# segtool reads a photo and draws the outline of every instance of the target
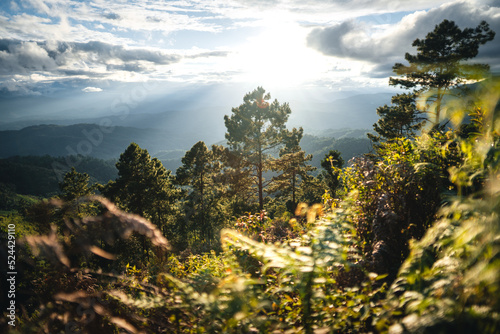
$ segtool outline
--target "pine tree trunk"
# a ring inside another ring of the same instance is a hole
[[[259,206],[259,211],[263,211],[263,170],[262,153],[262,149],[260,141],[260,137],[258,143],[258,164],[257,168],[258,186]]]
[[[441,88],[438,88],[436,104],[436,116],[435,125],[437,125],[441,122],[440,121],[441,101],[443,96]]]
[[[206,217],[205,197],[204,196],[204,182],[203,178],[204,174],[201,170],[200,177],[200,188],[201,220],[201,239],[205,239],[205,243],[209,243],[209,238],[208,234],[209,234]]]

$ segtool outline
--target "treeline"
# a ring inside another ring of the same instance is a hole
[[[74,166],[79,173],[87,173],[90,177],[90,182],[103,184],[117,177],[117,171],[115,167],[116,160],[122,152],[118,151],[115,159],[102,159],[89,156],[77,155],[57,156],[41,155],[15,156],[0,159],[0,182],[9,188],[22,195],[29,195],[48,198],[60,193],[59,183],[67,172]],[[340,152],[346,162],[352,158],[370,152],[372,143],[366,138],[356,137],[350,137],[350,130],[345,129],[335,132],[343,138],[314,136],[306,133],[301,142],[304,151],[314,156],[310,164],[317,168],[321,168],[321,161],[328,152],[333,149]],[[160,151],[154,154],[166,168],[174,172],[182,165],[182,158],[186,151],[178,149],[167,151]],[[366,130],[358,130],[355,135],[366,134]]]

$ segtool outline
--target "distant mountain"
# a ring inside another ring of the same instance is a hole
[[[59,194],[59,184],[63,179],[65,173],[69,171],[71,167],[75,167],[78,172],[89,174],[91,183],[96,183],[105,184],[109,181],[117,178],[117,171],[114,160],[103,160],[90,157],[53,157],[47,156],[30,156],[20,157],[18,156],[5,159],[0,159],[0,193],[6,188],[15,193],[29,195],[48,197]],[[72,166],[68,166],[68,162],[72,162]]]
[[[356,128],[371,129],[373,125],[379,118],[376,112],[377,107],[390,103],[393,93],[379,93],[375,94],[361,94],[322,103],[311,101],[290,101],[293,111],[289,121],[290,126],[302,126],[308,133],[321,133],[325,135],[324,130],[332,129],[335,130],[349,128],[354,129]],[[295,110],[300,111],[295,114]]]
[[[0,159],[12,156],[42,155],[59,156],[77,155],[90,156],[103,159],[117,158],[127,147],[131,142],[135,142],[140,146],[151,152],[156,152],[164,150],[188,150],[196,141],[190,138],[195,138],[194,134],[184,137],[177,134],[173,135],[158,129],[145,129],[115,126],[109,127],[92,124],[77,124],[68,126],[56,125],[42,125],[32,126],[19,130],[0,131]]]
[[[192,133],[188,136],[173,135],[158,129],[146,129],[116,126],[109,128],[93,124],[65,125],[42,125],[32,126],[19,130],[0,131],[0,158],[6,158],[14,156],[39,156],[48,155],[54,157],[67,157],[64,166],[65,170],[77,163],[74,156],[79,155],[103,159],[117,159],[133,141],[143,148],[148,150],[152,156],[158,157],[169,170],[175,171],[181,164],[181,159],[184,155],[198,140],[196,134]],[[317,136],[306,134],[301,143],[302,148],[309,154],[314,154],[313,165],[319,166],[319,162],[330,149],[336,149],[340,151],[346,161],[354,156],[369,152],[372,146],[365,135],[366,130],[356,130],[344,129],[331,132],[338,138],[331,136]],[[224,142],[219,140],[218,145]],[[209,145],[214,142],[205,142]]]
[[[369,139],[365,136],[355,138],[349,137],[342,137],[338,139],[330,137],[319,137],[305,134],[300,144],[302,149],[308,154],[312,154],[313,157],[310,163],[311,165],[321,169],[321,161],[330,150],[336,150],[340,152],[342,157],[346,164],[353,158],[368,153],[372,151],[372,145]]]
[[[138,86],[125,86],[96,93],[85,93],[78,91],[57,92],[47,96],[11,96],[0,93],[0,130],[18,130],[29,126],[43,124],[69,125],[83,123],[99,123],[104,120],[115,126],[155,129],[161,129],[173,135],[179,134],[185,136],[196,135],[195,140],[203,140],[207,142],[215,142],[223,139],[225,130],[223,116],[231,114],[231,108],[241,104],[244,95],[256,87],[246,87],[222,85],[211,85],[192,88],[177,88],[160,86],[147,90]],[[272,99],[278,99],[281,103],[288,102],[292,110],[289,122],[289,127],[297,127],[301,126],[310,131],[346,128],[370,128],[378,118],[375,111],[378,106],[389,103],[392,93],[379,93],[361,94],[357,92],[335,92],[319,88],[292,91],[281,89],[271,89]]]

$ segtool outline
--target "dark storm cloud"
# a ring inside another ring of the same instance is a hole
[[[462,29],[468,27],[475,27],[483,20],[488,22],[491,29],[497,32],[496,39],[480,47],[480,53],[473,61],[489,63],[494,69],[500,67],[500,60],[498,56],[500,52],[500,8],[486,5],[478,6],[465,2],[459,2],[441,6],[426,12],[418,12],[405,16],[401,21],[385,32],[372,25],[357,21],[349,21],[328,27],[313,29],[307,39],[308,46],[326,55],[371,62],[377,65],[371,76],[378,77],[391,74],[391,68],[394,63],[403,61],[405,52],[415,54],[416,50],[410,46],[416,38],[424,38],[434,27],[445,19],[452,20]]]
[[[56,59],[49,56],[46,50],[42,48],[35,42],[24,42],[16,40],[2,39],[0,42],[0,74],[24,74],[33,71],[50,71],[55,70],[58,66]]]

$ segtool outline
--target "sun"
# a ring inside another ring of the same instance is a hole
[[[328,69],[324,59],[320,54],[306,46],[307,29],[291,23],[273,21],[272,23],[268,24],[261,34],[250,39],[236,52],[234,60],[242,73],[241,77],[243,81],[254,82],[265,87],[287,87],[300,85],[316,79]]]

